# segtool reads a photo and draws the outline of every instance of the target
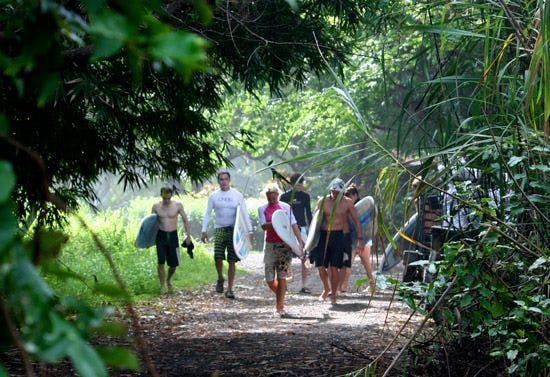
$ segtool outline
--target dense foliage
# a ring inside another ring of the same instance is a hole
[[[432,314],[439,325],[439,352],[430,341],[430,359],[438,352],[445,353],[446,362],[433,375],[445,373],[462,374],[477,364],[479,374],[490,375],[504,369],[511,375],[546,375],[550,366],[550,348],[548,344],[548,317],[550,310],[548,284],[550,213],[548,175],[550,120],[550,52],[550,5],[546,2],[523,2],[507,5],[503,2],[474,4],[464,3],[434,5],[430,3],[409,11],[414,20],[406,28],[433,36],[433,45],[425,43],[416,63],[426,68],[426,76],[417,82],[417,91],[424,90],[425,96],[416,113],[399,125],[404,135],[416,135],[421,172],[415,175],[400,158],[381,175],[381,194],[391,201],[402,196],[404,192],[394,177],[403,174],[408,178],[423,176],[423,183],[414,194],[419,200],[430,194],[454,203],[453,212],[443,212],[444,218],[462,212],[469,225],[455,231],[453,238],[443,249],[439,260],[431,260],[425,270],[435,275],[435,279],[423,285],[404,285],[403,291],[412,307],[419,311]],[[424,296],[422,305],[415,299],[418,294]]]
[[[225,154],[228,143],[251,142],[245,130],[235,135],[223,135],[209,117],[219,108],[222,91],[231,90],[233,80],[242,82],[248,91],[268,84],[272,93],[290,83],[300,86],[308,72],[320,73],[327,67],[318,52],[339,68],[355,40],[351,37],[365,21],[378,20],[380,2],[364,1],[337,3],[330,1],[303,1],[298,5],[292,1],[241,2],[123,1],[118,0],[45,1],[9,1],[0,3],[0,178],[1,184],[0,247],[0,316],[10,332],[1,345],[15,345],[30,376],[33,372],[30,360],[35,359],[53,363],[68,357],[82,377],[107,375],[105,364],[137,368],[137,359],[128,350],[91,347],[87,339],[97,331],[112,335],[124,335],[124,329],[104,322],[105,309],[97,309],[70,296],[56,296],[38,274],[33,264],[42,264],[59,254],[68,237],[60,231],[46,230],[42,226],[59,220],[59,211],[75,209],[79,199],[94,199],[92,185],[103,171],[120,174],[125,185],[139,186],[149,177],[200,180],[213,174],[219,166],[228,163]],[[156,374],[148,358],[132,303],[132,299],[108,247],[92,232],[94,244],[105,260],[116,284],[97,287],[105,294],[115,296],[124,302],[133,325],[133,334],[145,367],[152,376]],[[63,279],[82,279],[81,275],[61,270],[48,271]],[[75,215],[84,227],[88,231],[82,218]]]
[[[347,2],[345,6],[331,1],[304,1],[294,10],[284,1],[248,2],[215,2],[211,9],[200,1],[195,8],[191,3],[178,1],[129,3],[122,1],[109,2],[98,0],[79,2],[16,2],[3,4],[0,22],[2,30],[0,63],[2,67],[0,111],[9,120],[10,132],[1,139],[1,157],[12,162],[18,181],[14,195],[20,216],[36,209],[45,196],[45,178],[47,187],[71,206],[76,206],[76,199],[93,199],[92,185],[102,171],[120,174],[125,184],[138,186],[151,177],[199,180],[212,175],[218,166],[229,163],[225,154],[228,143],[241,141],[250,144],[249,132],[222,135],[208,116],[219,108],[223,91],[232,89],[232,80],[240,81],[248,91],[267,85],[273,93],[289,83],[298,86],[305,80],[307,72],[319,73],[327,68],[319,52],[335,66],[340,66],[353,45],[351,36],[366,20],[378,20],[378,3],[369,1]],[[36,160],[37,156],[43,160],[43,167]]]

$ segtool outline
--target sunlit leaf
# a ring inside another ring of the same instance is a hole
[[[98,347],[96,350],[104,361],[109,365],[122,368],[135,369],[139,368],[139,361],[134,352],[126,348],[118,347]]]

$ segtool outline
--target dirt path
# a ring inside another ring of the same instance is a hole
[[[297,294],[301,286],[300,265],[297,259],[293,260],[294,276],[288,287],[286,308],[293,318],[281,319],[273,315],[275,297],[265,285],[261,253],[253,253],[239,265],[249,270],[248,274],[238,273],[235,289],[236,299],[230,300],[215,292],[214,285],[194,291],[181,291],[137,308],[141,323],[156,369],[161,376],[338,376],[358,370],[367,365],[388,345],[410,314],[410,310],[401,302],[391,300],[391,291],[377,291],[371,300],[369,293],[352,293],[339,297],[338,305],[334,307],[327,301],[319,301],[318,297],[322,290],[316,269],[310,268],[309,285],[313,294]],[[67,362],[59,365],[34,366],[40,376],[68,376],[76,375]],[[22,370],[20,362],[5,354],[2,358],[11,376],[18,376]],[[381,361],[377,374],[381,375],[398,351],[398,345],[393,345]],[[357,260],[350,281],[350,285],[365,274]],[[115,376],[146,376],[145,372],[136,372],[115,370],[110,373]],[[99,339],[100,343],[112,345],[113,339]],[[399,375],[396,370],[392,375]]]
[[[317,299],[322,290],[315,268],[310,269],[310,284],[312,294],[297,293],[300,288],[300,266],[298,260],[294,260],[294,277],[290,283],[286,303],[292,318],[282,319],[273,315],[274,296],[265,285],[261,253],[253,253],[240,265],[250,271],[249,275],[238,274],[234,291],[238,298],[231,300],[215,292],[214,286],[198,292],[182,291],[138,310],[150,344],[157,369],[162,376],[335,376],[351,372],[365,366],[383,350],[411,312],[400,302],[394,301],[389,312],[391,292],[377,292],[371,300],[368,293],[350,293],[340,298],[336,307]],[[360,264],[356,263],[351,282],[363,276]],[[388,364],[397,351],[395,346],[384,358],[383,364]]]

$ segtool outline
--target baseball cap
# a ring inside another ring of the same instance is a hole
[[[342,191],[345,187],[345,183],[342,179],[338,178],[334,178],[330,183],[328,187],[329,190],[334,191]]]

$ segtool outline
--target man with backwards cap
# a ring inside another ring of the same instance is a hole
[[[365,243],[363,237],[358,214],[355,208],[353,201],[342,193],[345,187],[345,183],[341,178],[336,178],[331,181],[328,187],[330,194],[324,197],[317,202],[316,209],[322,208],[323,218],[321,226],[321,233],[318,245],[311,253],[311,259],[315,264],[318,269],[319,275],[323,285],[323,291],[320,297],[323,300],[330,296],[332,304],[336,304],[336,298],[339,285],[339,277],[338,270],[343,267],[343,258],[344,254],[350,246],[346,239],[345,233],[349,233],[348,217],[351,218],[357,232],[358,247],[363,248]]]

